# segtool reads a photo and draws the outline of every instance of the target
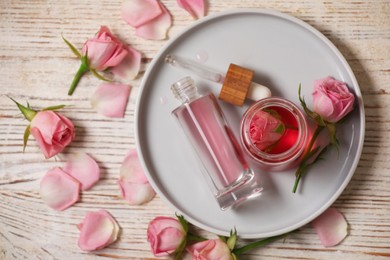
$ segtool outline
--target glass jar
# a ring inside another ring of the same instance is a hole
[[[297,165],[302,158],[309,139],[309,133],[308,124],[306,118],[300,109],[292,102],[286,99],[278,97],[270,97],[259,100],[247,109],[241,121],[240,131],[241,139],[244,149],[259,165],[263,169],[267,170],[280,171],[289,169]]]

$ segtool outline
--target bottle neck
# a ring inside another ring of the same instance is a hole
[[[200,94],[199,94],[196,86],[194,80],[190,77],[186,77],[178,81],[171,86],[171,90],[175,98],[179,100],[183,103],[187,103],[200,97]]]

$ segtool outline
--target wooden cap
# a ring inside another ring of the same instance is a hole
[[[230,103],[238,106],[242,106],[246,98],[249,88],[251,84],[254,73],[253,71],[239,66],[234,64],[230,64],[221,90],[219,94],[219,99]]]

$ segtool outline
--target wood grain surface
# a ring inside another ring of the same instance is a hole
[[[167,42],[145,40],[135,36],[134,30],[121,19],[120,10],[122,1],[108,0],[28,1],[0,0],[0,259],[154,259],[146,239],[147,222],[159,215],[173,216],[174,212],[158,197],[143,206],[131,206],[121,199],[117,183],[120,165],[128,150],[135,147],[134,128],[135,103],[143,73],[131,82],[132,90],[125,117],[120,119],[108,119],[94,112],[90,106],[90,97],[100,81],[90,75],[84,76],[72,98],[66,95],[69,84],[79,65],[61,39],[61,33],[78,48],[99,29],[100,25],[106,25],[123,40],[142,52],[143,70],[147,67],[155,54]],[[352,181],[334,205],[344,214],[349,224],[349,235],[338,247],[324,248],[310,226],[303,227],[285,239],[246,254],[243,259],[390,259],[390,54],[390,1],[379,0],[363,1],[330,0],[326,1],[264,0],[209,0],[208,15],[236,8],[265,8],[274,9],[295,16],[318,29],[336,45],[347,60],[356,76],[363,94],[366,113],[366,135],[362,156]],[[45,205],[39,197],[39,183],[41,178],[50,167],[63,165],[68,155],[77,151],[89,153],[96,159],[102,171],[102,179],[92,190],[82,193],[80,202],[63,212],[56,212]],[[26,152],[22,153],[23,132],[27,124],[15,106],[6,95],[23,102],[28,100],[31,105],[38,108],[60,104],[71,105],[62,110],[63,115],[70,117],[77,127],[76,139],[67,150],[54,158],[45,160],[34,139],[30,138]],[[119,240],[104,250],[91,253],[81,251],[77,246],[78,232],[76,225],[80,222],[87,210],[93,210],[103,207],[113,214],[122,228]],[[164,5],[170,10],[174,21],[168,36],[173,36],[192,23],[193,19],[173,1],[163,0]]]

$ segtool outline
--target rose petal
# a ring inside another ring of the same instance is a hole
[[[91,104],[94,109],[99,113],[105,116],[110,117],[123,117],[126,107],[131,88],[129,85],[119,84],[102,84],[98,88],[93,95],[91,99]]]
[[[131,80],[135,78],[138,74],[140,70],[141,62],[141,53],[130,47],[128,47],[128,54],[120,64],[116,66],[111,69],[111,72],[121,80]]]
[[[138,27],[136,27],[136,35],[143,38],[147,39],[156,40],[162,40],[166,38],[168,29],[170,28],[172,24],[172,20],[171,16],[166,8],[160,3],[159,2],[162,12],[162,14],[147,23],[144,24]]]
[[[133,27],[137,27],[142,25],[152,20],[163,13],[157,0],[129,0],[124,2],[121,9],[122,17],[127,23]]]
[[[41,197],[48,206],[56,210],[60,211],[64,210],[72,205],[78,201],[79,199],[80,183],[61,169],[62,168],[57,167],[48,171],[42,179],[40,185],[40,193]]]
[[[186,10],[194,19],[197,19],[204,16],[205,14],[205,5],[204,0],[177,0],[178,5],[182,8]]]
[[[88,251],[98,250],[103,248],[111,244],[117,240],[120,229],[116,221],[106,210],[101,210],[94,212],[87,212],[87,213],[82,223],[77,226],[80,230],[80,234],[78,242],[78,246],[83,250]]]
[[[127,181],[121,180],[119,180],[118,183],[122,197],[125,200],[131,205],[140,205],[145,203],[148,202],[153,199],[156,194],[155,193],[155,192],[149,183],[135,183]]]
[[[316,231],[322,243],[325,247],[329,247],[334,246],[340,243],[347,235],[347,231],[348,225],[344,217],[337,209],[333,208],[329,208],[322,214],[313,221],[312,220],[312,225]]]
[[[148,181],[144,173],[143,169],[139,160],[138,154],[136,149],[131,149],[128,153],[125,157],[125,158],[120,169],[120,179],[123,180],[135,183],[148,183]]]
[[[86,190],[90,189],[100,178],[100,170],[98,165],[95,160],[88,155],[83,153],[78,153],[70,156],[67,161],[63,168],[63,170],[76,179],[81,183],[81,189]]]

